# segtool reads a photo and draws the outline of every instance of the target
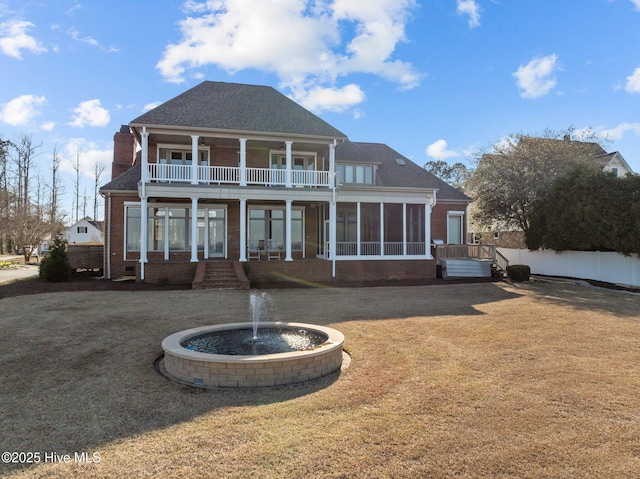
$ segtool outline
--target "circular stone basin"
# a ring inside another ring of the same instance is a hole
[[[344,335],[333,328],[302,323],[260,322],[257,340],[253,340],[252,323],[233,323],[189,329],[171,335],[163,340],[162,345],[165,354],[160,367],[169,378],[189,385],[206,388],[230,387],[235,388],[276,386],[303,382],[319,378],[341,369]]]

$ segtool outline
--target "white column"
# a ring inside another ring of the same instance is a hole
[[[240,238],[239,244],[240,250],[239,261],[243,262],[247,261],[246,253],[247,253],[247,209],[246,199],[240,199]]]
[[[292,200],[287,199],[286,201],[285,222],[286,220],[285,231],[285,261],[293,261],[292,256],[292,236],[291,232],[292,218]]]
[[[431,257],[431,224],[430,220],[431,216],[432,203],[436,199],[428,199],[428,201],[425,205],[425,256]]]
[[[356,254],[357,256],[361,256],[361,203],[357,202],[356,216],[357,228],[356,226],[357,238],[356,237],[357,244],[357,249]]]
[[[380,203],[380,241],[381,249],[380,254],[381,256],[385,256],[384,245],[385,241],[384,234],[384,203]]]
[[[145,185],[148,181],[148,140],[149,134],[144,126],[142,131],[141,160],[141,177],[143,196],[146,196]]]
[[[332,201],[330,204],[329,217],[330,215],[329,224],[329,241],[330,257],[332,261],[332,277],[335,278],[336,276],[336,269],[335,265],[336,257],[336,219],[337,211],[336,202]]]
[[[240,172],[239,170],[240,176],[240,186],[247,186],[246,153],[247,139],[243,138],[240,138],[240,166],[239,164]],[[246,207],[246,201],[245,204]]]
[[[286,155],[286,170],[285,175],[286,173],[285,187],[291,188],[292,186],[292,141],[285,141]]]
[[[334,189],[335,179],[335,141],[329,145],[329,187]]]
[[[198,262],[198,234],[197,226],[198,220],[198,198],[192,198],[191,215],[191,262]]]
[[[199,135],[191,135],[192,143],[192,151],[191,180],[191,184],[198,184],[198,143]]]
[[[407,255],[407,204],[403,202],[403,218],[402,222],[403,226],[403,240],[402,255],[405,256]]]
[[[140,257],[141,269],[140,267],[141,275],[141,280],[144,281],[144,265],[147,261],[148,226],[148,222],[147,215],[148,217],[147,198],[141,198],[141,223],[140,246]]]

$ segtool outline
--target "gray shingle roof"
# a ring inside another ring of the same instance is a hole
[[[204,81],[174,98],[145,113],[131,122],[131,126],[144,125],[161,125],[239,131],[294,134],[346,139],[346,135],[284,95],[271,87],[231,83]]]
[[[137,185],[141,178],[141,164],[137,161],[133,166],[100,188],[101,191],[133,191],[137,192],[138,187]]]
[[[451,186],[415,163],[388,146],[380,143],[368,143],[345,141],[336,148],[336,163],[370,163],[377,164],[376,186],[418,188],[438,188],[437,199],[443,199],[465,201],[471,201],[471,199],[459,190]],[[404,165],[398,164],[397,159],[404,159]]]
[[[566,161],[575,160],[589,160],[607,153],[598,143],[592,142],[584,142],[575,140],[527,137],[524,137],[518,142],[517,149],[527,149],[531,151],[535,151],[541,154],[553,155]]]

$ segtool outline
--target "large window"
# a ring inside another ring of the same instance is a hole
[[[141,214],[140,207],[128,206],[130,207],[126,207],[125,219],[126,250],[129,252],[140,252],[141,226]]]
[[[281,209],[250,208],[249,213],[249,239],[260,242],[265,246],[268,239],[275,240],[277,245],[281,250],[285,250],[285,211]],[[304,217],[302,209],[292,209],[291,225],[292,251],[303,251]]]
[[[173,205],[171,206],[153,206],[148,208],[147,252],[166,252],[191,251],[191,207]],[[218,207],[202,207],[197,209],[197,247],[199,251],[205,250],[205,243],[208,247],[208,257],[225,255],[226,208]],[[141,210],[139,206],[127,205],[125,209],[125,243],[127,252],[139,252],[141,237]]]
[[[161,147],[158,151],[158,163],[164,164],[181,165],[192,165],[193,154],[191,149],[174,148],[166,147],[168,148]],[[198,157],[199,166],[208,166],[208,150],[204,149],[199,149],[198,153],[199,159]]]
[[[315,156],[311,155],[302,155],[293,153],[292,158],[292,168],[294,171],[303,170],[308,170],[310,171],[315,169]],[[286,169],[286,154],[282,153],[272,153],[270,165],[271,169]]]
[[[356,165],[338,164],[336,167],[338,184],[368,184],[370,185],[374,184],[374,165]]]

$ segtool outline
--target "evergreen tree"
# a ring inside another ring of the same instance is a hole
[[[56,237],[46,257],[44,257],[40,264],[39,271],[39,275],[42,279],[53,282],[59,282],[68,281],[71,279],[72,271],[67,254],[66,241]]]

